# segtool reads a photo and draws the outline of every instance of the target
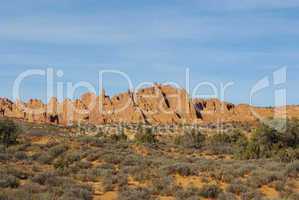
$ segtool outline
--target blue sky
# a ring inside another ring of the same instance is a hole
[[[0,96],[12,97],[12,89],[14,81],[19,74],[29,69],[44,69],[48,67],[63,70],[64,76],[55,80],[62,82],[71,82],[88,81],[97,86],[98,71],[105,69],[121,70],[130,76],[135,86],[143,81],[160,82],[170,81],[177,82],[184,88],[185,77],[184,75],[186,67],[190,68],[191,90],[199,82],[208,81],[220,87],[220,83],[235,82],[226,93],[225,100],[237,103],[247,103],[249,99],[249,91],[257,81],[281,67],[287,67],[287,83],[281,87],[286,87],[288,104],[299,104],[298,80],[299,68],[299,1],[295,0],[208,0],[134,0],[122,1],[111,0],[107,1],[97,0],[22,0],[1,1],[0,12],[0,77],[1,83]],[[22,99],[26,100],[31,97],[45,99],[45,80],[39,76],[25,81],[22,87]],[[104,81],[106,91],[111,95],[128,89],[126,82],[119,77],[109,76]],[[255,99],[256,105],[273,105],[273,87],[271,87],[260,93]],[[201,94],[210,91],[206,88],[202,88]],[[85,91],[82,89],[77,91],[77,96]]]

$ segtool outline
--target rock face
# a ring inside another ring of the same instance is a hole
[[[185,90],[176,88],[166,85],[155,84],[154,86],[142,89],[134,93],[130,91],[112,97],[106,96],[104,89],[99,96],[89,93],[82,95],[80,99],[74,100],[65,99],[62,103],[53,97],[47,104],[43,104],[40,100],[33,99],[26,103],[19,101],[15,103],[5,98],[0,98],[0,116],[12,117],[31,122],[42,123],[50,123],[64,125],[69,125],[77,123],[106,124],[104,123],[142,123],[159,124],[188,123],[186,124],[209,122],[247,122],[254,121],[259,117],[268,118],[274,115],[274,108],[263,108],[253,107],[244,104],[236,105],[230,103],[222,102],[217,99],[211,99],[207,100],[199,99],[191,99]],[[299,106],[288,106],[286,114],[290,117],[299,117]]]

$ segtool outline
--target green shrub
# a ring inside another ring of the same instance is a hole
[[[45,185],[49,179],[50,180],[52,177],[53,179],[56,175],[54,173],[48,172],[44,172],[46,173],[42,173],[35,175],[32,179],[32,181],[41,185]]]
[[[164,168],[164,170],[165,170],[167,174],[178,174],[182,176],[188,176],[197,175],[197,173],[195,169],[194,169],[195,167],[189,164],[182,163],[178,163],[178,164],[171,165]]]
[[[49,150],[49,155],[53,157],[54,158],[60,155],[65,152],[68,148],[64,145],[58,145],[51,147]]]
[[[173,191],[176,191],[177,186],[176,185],[172,177],[170,176],[167,176],[163,177],[158,177],[153,179],[152,181],[153,193],[165,196],[169,196],[173,195]]]
[[[6,175],[2,174],[1,176],[0,174],[0,187],[3,188],[8,188],[8,187],[12,188],[16,188],[20,185],[19,180],[20,179],[18,179],[14,176],[10,175]]]
[[[200,132],[195,130],[195,129],[190,130],[192,131],[188,131],[186,132],[182,135],[177,136],[175,139],[175,143],[176,145],[180,145],[186,148],[201,148],[204,144],[205,140],[205,136]]]
[[[241,195],[239,194],[244,193],[247,191],[247,186],[246,186],[239,182],[235,182],[231,184],[226,188],[227,193],[228,192],[233,193],[237,195]]]
[[[235,130],[233,131],[228,133],[224,133],[212,135],[212,136],[208,138],[208,148],[210,148],[216,146],[226,147],[228,149],[232,149],[234,145],[235,145],[240,141],[245,141],[247,140],[244,134],[242,134],[239,130]]]
[[[278,152],[277,156],[280,161],[283,162],[292,162],[298,159],[299,159],[299,149],[295,149],[295,150],[291,148],[285,148],[287,149],[282,149]]]
[[[119,194],[119,199],[124,200],[136,200],[147,199],[151,199],[151,192],[146,188],[140,188],[142,187],[135,188],[123,187]]]
[[[61,198],[61,199],[66,200],[92,200],[93,198],[92,192],[90,188],[83,187],[79,186],[73,186],[65,188],[64,193]]]
[[[263,195],[257,190],[252,190],[252,189],[249,191],[241,194],[241,200],[260,200],[264,199],[262,197]]]
[[[28,157],[26,153],[21,151],[15,153],[15,158],[19,160],[24,160],[28,159]]]
[[[155,134],[152,128],[146,128],[145,130],[136,134],[136,141],[140,143],[149,144],[155,144],[157,143],[157,139]]]
[[[185,189],[179,189],[175,190],[175,196],[177,200],[184,200],[188,199],[190,200],[195,199],[193,200],[198,199],[199,199],[200,191],[198,188],[190,187],[184,190]]]
[[[299,161],[297,161],[299,160],[295,161],[287,165],[285,171],[285,175],[290,176],[298,176],[299,172]]]
[[[230,193],[220,193],[217,199],[220,200],[236,200],[237,199],[234,194]]]
[[[125,134],[124,129],[120,127],[117,131],[117,132],[116,134],[112,134],[110,137],[111,140],[115,142],[126,141],[127,141],[127,136]]]
[[[10,158],[9,154],[5,153],[0,153],[0,163],[2,161],[6,161],[10,159]]]
[[[247,159],[256,159],[263,158],[278,157],[281,161],[286,162],[290,162],[294,160],[298,159],[298,150],[295,149],[299,146],[299,120],[287,120],[285,131],[280,133],[279,129],[272,128],[277,126],[275,124],[280,126],[276,120],[272,120],[271,122],[274,126],[270,126],[262,124],[254,133],[249,141],[241,141],[236,145],[235,154],[236,158]]]
[[[16,144],[17,140],[17,137],[20,129],[19,128],[12,120],[4,119],[6,120],[0,120],[0,144],[4,144],[7,148],[9,145]]]
[[[218,196],[222,191],[221,187],[220,189],[219,186],[215,185],[204,185],[200,190],[200,195],[206,198],[217,198]]]
[[[44,153],[40,154],[39,153],[33,156],[37,158],[35,159],[39,162],[43,164],[51,164],[51,163],[53,159],[48,153]]]

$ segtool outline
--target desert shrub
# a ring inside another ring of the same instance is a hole
[[[19,128],[15,123],[15,122],[11,120],[6,119],[4,120],[0,120],[0,144],[2,144],[7,147],[12,144],[16,144],[17,140],[17,137],[20,129]]]
[[[17,190],[9,190],[3,191],[2,195],[1,196],[0,194],[0,199],[3,200],[31,200],[33,199],[33,195],[29,192],[23,189],[19,189]],[[0,193],[1,194],[1,191]]]
[[[187,131],[182,135],[177,136],[175,139],[175,143],[176,145],[180,145],[186,148],[201,148],[204,144],[205,140],[205,136],[200,132],[195,130],[195,129],[190,130],[192,131]]]
[[[67,152],[67,154],[65,156],[68,161],[72,163],[75,162],[79,161],[79,159],[80,161],[82,156],[81,152],[76,152],[78,151],[73,152],[73,151],[71,152]]]
[[[0,190],[0,200],[9,200],[9,196],[8,196],[7,192],[3,191]]]
[[[119,128],[116,133],[111,135],[110,138],[112,141],[118,142],[123,141],[127,141],[127,136],[126,136],[123,128]]]
[[[68,148],[64,145],[58,145],[51,147],[49,150],[49,155],[53,157],[54,158],[55,158],[65,152]]]
[[[151,193],[148,189],[139,187],[137,188],[122,188],[122,189],[119,194],[119,198],[117,199],[124,200],[136,200],[147,199],[151,199]]]
[[[81,142],[80,143],[93,145],[102,144],[102,139],[99,137],[93,136],[89,136],[83,135],[85,136],[81,136],[77,138],[77,141]]]
[[[284,191],[285,185],[286,184],[285,181],[277,180],[278,181],[274,181],[271,185],[279,192],[280,192]]]
[[[72,186],[70,187],[65,188],[64,194],[61,197],[61,199],[66,200],[92,200],[93,198],[92,192],[90,188],[88,188],[80,186],[75,186],[77,187]]]
[[[289,195],[288,196],[286,199],[291,200],[298,200],[299,198],[299,194],[297,193],[293,193]]]
[[[24,160],[28,159],[28,157],[26,153],[21,151],[15,153],[15,158],[19,160]]]
[[[170,176],[163,176],[155,178],[152,181],[152,189],[154,194],[157,195],[169,196],[173,195],[174,191],[178,190],[177,189],[177,187],[172,177]]]
[[[138,143],[151,144],[156,144],[158,142],[155,134],[152,128],[146,128],[141,132],[137,133],[135,138]]]
[[[248,184],[253,187],[256,188],[260,187],[264,185],[266,185],[274,181],[281,180],[283,180],[284,176],[283,176],[282,172],[271,172],[263,170],[257,170],[259,171],[254,171],[247,180]]]
[[[253,189],[250,190],[247,192],[241,194],[240,197],[241,200],[261,200],[263,199],[263,195],[257,190],[251,190]]]
[[[76,166],[81,169],[87,169],[92,167],[92,163],[91,163],[87,161],[80,161],[76,163],[75,162],[75,166]]]
[[[75,172],[76,176],[76,179],[78,179],[84,182],[95,182],[97,179],[97,174],[95,174],[93,169],[86,169],[82,170],[75,168],[74,170],[71,166],[71,170],[70,175],[71,173],[74,174]]]
[[[110,177],[106,177],[104,178],[102,183],[103,185],[103,191],[105,192],[112,191],[114,187],[114,183],[112,177],[112,176]]]
[[[164,171],[168,174],[178,174],[182,176],[188,176],[197,175],[197,172],[194,166],[189,164],[182,163],[178,163],[178,164],[171,165],[164,168]]]
[[[51,164],[52,160],[53,160],[52,156],[51,156],[47,153],[43,153],[39,154],[39,153],[33,156],[37,158],[36,159],[39,163],[46,164]]]
[[[245,162],[247,163],[243,163],[240,167],[235,170],[234,170],[238,176],[241,176],[242,177],[250,173],[258,167],[254,164],[249,163]]]
[[[238,140],[243,139],[246,137],[238,131],[235,131],[231,133],[222,133],[213,135],[208,138],[209,145],[210,144],[233,144],[237,142]]]
[[[19,184],[19,179],[18,179],[14,176],[10,175],[0,174],[0,187],[3,188],[16,188],[18,187],[20,183]]]
[[[118,175],[117,173],[116,180],[117,178],[117,183],[116,183],[118,188],[126,187],[128,184],[128,177],[127,175],[123,173],[119,173]]]
[[[92,152],[91,154],[87,155],[86,160],[90,161],[91,162],[96,161],[101,155],[101,153]]]
[[[58,159],[57,159],[54,164],[53,166],[57,169],[64,169],[69,167],[72,163],[73,162],[71,162],[67,159],[63,157],[62,157]]]
[[[221,193],[220,193],[217,199],[220,200],[236,200],[237,199],[234,194],[227,192],[229,193],[223,193],[225,192]]]
[[[247,191],[247,186],[246,186],[240,182],[236,181],[232,183],[226,188],[227,193],[228,192],[233,193],[237,195],[241,195],[239,194],[244,193]]]
[[[43,193],[46,192],[46,188],[42,186],[37,183],[26,183],[26,184],[22,186],[22,189],[27,191],[32,194],[35,194],[43,192]]]
[[[19,179],[26,179],[30,176],[32,175],[29,172],[22,170],[17,169],[12,167],[11,167],[9,168],[8,168],[4,171],[1,173],[5,173],[11,175],[12,175]]]
[[[211,184],[213,185],[204,185],[200,190],[200,195],[206,198],[217,198],[218,196],[222,191],[221,187],[220,189],[219,186],[215,185]]]
[[[277,156],[279,160],[279,161],[284,162],[292,162],[298,159],[299,159],[299,149],[287,148],[286,149],[282,149],[278,152]]]
[[[274,157],[275,156],[281,159],[281,161],[288,162],[298,159],[298,154],[296,149],[299,145],[299,120],[288,120],[286,124],[285,131],[283,132],[279,132],[279,129],[276,129],[267,125],[262,124],[255,132],[249,141],[245,142],[244,141],[239,143],[236,153],[235,152],[236,157],[243,159],[253,159]],[[273,120],[272,125],[279,122]]]
[[[122,162],[122,165],[127,166],[136,166],[141,165],[145,162],[145,158],[144,160],[140,155],[132,154],[127,156],[126,156]]]
[[[175,191],[175,196],[177,200],[186,200],[186,199],[190,200],[194,200],[199,199],[200,191],[198,188],[190,187],[186,189],[179,189]]]
[[[120,164],[122,162],[123,158],[123,156],[119,154],[114,154],[106,152],[108,153],[106,154],[104,154],[102,158],[106,163],[114,164],[117,165],[115,164]]]
[[[92,173],[98,177],[107,177],[112,176],[113,173],[114,175],[114,165],[106,163],[104,164],[102,164],[102,165],[92,169],[93,172]]]
[[[284,146],[289,147],[295,148],[299,147],[299,120],[297,119],[290,119],[288,120],[287,121],[287,125],[285,133],[281,134],[281,139],[284,145]]]
[[[285,175],[290,176],[298,176],[299,172],[299,162],[298,160],[296,161],[291,163],[287,165],[285,171]]]
[[[35,175],[32,179],[33,182],[36,183],[37,183],[41,185],[46,185],[49,180],[55,178],[56,176],[57,175],[52,172],[45,172],[43,173],[42,173]]]
[[[2,161],[6,161],[10,159],[10,158],[9,154],[5,153],[0,153],[0,163]]]
[[[91,166],[90,163],[89,163],[87,167],[83,167],[84,163],[80,162],[79,162],[76,161],[80,161],[81,157],[81,153],[75,152],[67,152],[65,156],[61,157],[60,157],[55,161],[54,166],[57,169],[65,169],[70,167],[74,162],[77,162],[75,165],[73,169],[76,168],[79,170],[79,169],[83,168],[87,168]],[[86,161],[85,165],[87,163]],[[76,171],[75,169],[74,171]]]
[[[216,154],[229,154],[233,153],[233,149],[237,142],[241,140],[242,141],[246,141],[246,137],[240,131],[236,130],[230,133],[226,133],[216,134],[209,137],[208,137],[207,141],[208,145],[206,145],[206,147],[211,153]]]

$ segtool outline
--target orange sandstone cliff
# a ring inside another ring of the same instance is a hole
[[[250,122],[262,118],[274,117],[274,115],[280,112],[290,117],[294,117],[299,118],[299,106],[287,106],[285,113],[279,109],[254,107],[245,104],[235,105],[230,103],[222,102],[217,99],[211,99],[207,100],[199,99],[191,99],[185,90],[172,87],[173,86],[155,84],[154,86],[138,90],[134,93],[130,91],[111,97],[107,96],[103,90],[99,96],[89,93],[82,95],[80,99],[74,100],[65,99],[62,103],[53,97],[46,105],[39,100],[33,99],[25,103],[20,101],[14,102],[6,98],[0,98],[0,116],[15,118],[31,122],[42,123],[51,123],[63,125],[69,125],[77,123],[89,123],[93,124],[116,123],[139,123],[160,124],[185,123],[190,124],[194,123],[215,122]]]

